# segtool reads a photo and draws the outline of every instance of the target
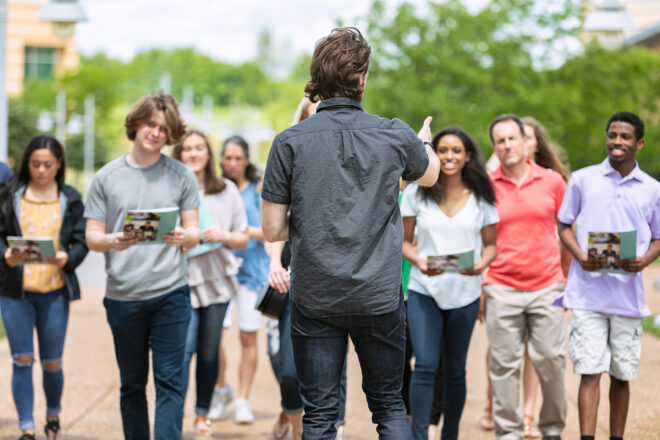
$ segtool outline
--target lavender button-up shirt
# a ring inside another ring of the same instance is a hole
[[[576,171],[571,176],[558,217],[559,221],[565,224],[577,224],[577,240],[582,250],[587,251],[588,232],[621,232],[635,229],[637,233],[637,256],[641,257],[647,252],[651,240],[660,239],[660,183],[641,170],[638,165],[624,178],[610,165],[608,157],[602,163]],[[629,275],[584,271],[577,261],[573,260],[570,270],[564,294],[555,301],[555,305],[567,308],[585,310],[631,317],[642,317],[650,314],[646,301],[641,273]]]

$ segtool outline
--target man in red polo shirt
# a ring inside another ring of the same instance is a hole
[[[538,425],[544,440],[558,440],[565,425],[567,406],[565,383],[565,336],[563,310],[551,304],[564,289],[565,279],[561,268],[559,247],[556,232],[556,220],[566,187],[564,180],[557,172],[540,167],[528,158],[523,123],[516,115],[505,114],[494,119],[489,128],[493,151],[502,165],[490,175],[495,190],[500,221],[497,226],[497,255],[483,280],[486,297],[486,321],[488,338],[491,347],[489,369],[493,393],[493,412],[497,439],[506,440],[523,440],[523,422],[519,405],[519,381],[526,334],[529,341],[529,354],[540,380],[543,396],[543,402]]]

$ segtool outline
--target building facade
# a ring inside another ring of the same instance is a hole
[[[74,47],[73,35],[65,38],[56,35],[51,22],[38,21],[37,17],[44,3],[39,1],[8,1],[6,67],[6,88],[8,96],[16,96],[22,93],[25,81],[29,78],[48,78],[59,72],[76,68],[79,60],[78,54]]]

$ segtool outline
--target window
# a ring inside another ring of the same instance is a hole
[[[25,47],[25,78],[36,78],[45,79],[50,78],[54,75],[56,56],[55,48],[37,47]]]

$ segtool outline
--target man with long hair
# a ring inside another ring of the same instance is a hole
[[[401,121],[384,119],[365,113],[360,104],[366,85],[371,47],[356,28],[338,28],[318,42],[310,66],[311,79],[304,90],[312,102],[321,101],[315,115],[279,134],[274,140],[268,160],[263,187],[263,231],[268,241],[290,240],[292,256],[291,264],[292,340],[295,360],[305,411],[303,419],[303,439],[334,439],[339,403],[339,388],[349,335],[355,346],[363,374],[363,386],[380,439],[411,439],[410,426],[401,396],[405,341],[405,312],[401,287],[402,226],[398,203],[399,179],[414,180],[425,186],[434,185],[439,173],[439,160],[431,148],[430,117],[426,120],[418,138],[410,127]]]
[[[85,213],[87,219],[86,236],[89,249],[105,253],[107,275],[105,305],[108,321],[112,331],[121,382],[120,403],[124,434],[126,439],[150,439],[149,424],[145,391],[149,369],[149,351],[152,351],[154,379],[157,392],[154,435],[156,439],[181,439],[183,408],[183,370],[184,350],[191,309],[186,265],[182,248],[193,248],[199,242],[197,180],[192,170],[176,160],[161,154],[164,145],[176,143],[186,131],[175,100],[169,95],[159,93],[139,99],[126,118],[125,126],[128,139],[134,142],[129,153],[106,164],[94,177],[89,191]],[[167,208],[178,207],[182,224],[162,236],[164,243],[136,246],[139,237],[122,232],[123,221],[128,210]]]

